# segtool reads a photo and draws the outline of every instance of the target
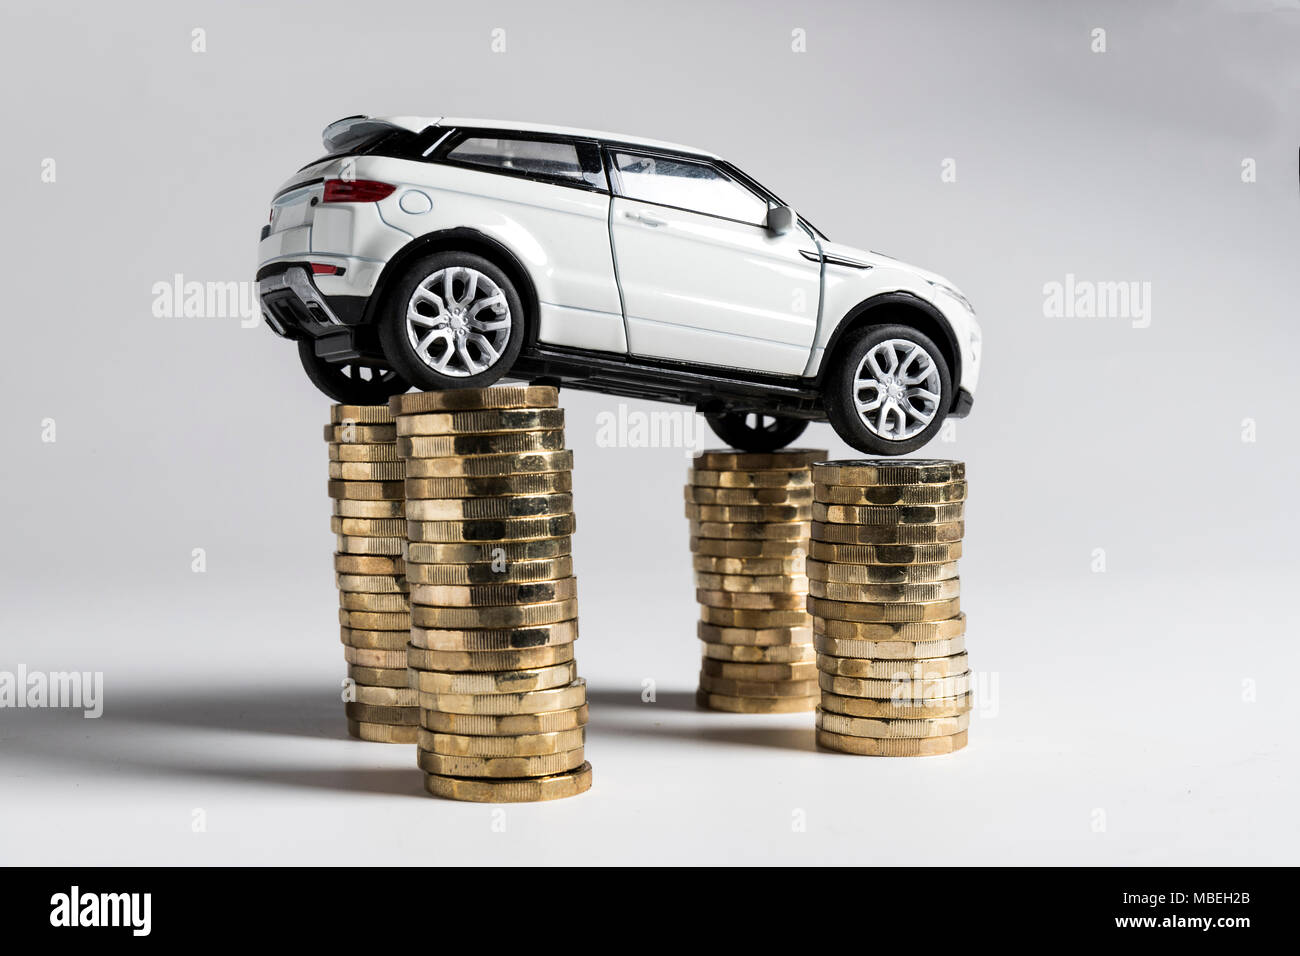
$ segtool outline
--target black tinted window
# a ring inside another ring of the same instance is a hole
[[[446,158],[453,161],[494,168],[521,174],[571,180],[603,186],[603,178],[584,171],[576,144],[554,141],[473,136],[466,139],[449,151]]]

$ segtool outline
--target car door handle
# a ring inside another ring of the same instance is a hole
[[[625,218],[638,222],[648,226],[655,227],[666,225],[666,221],[631,210],[624,211]]]

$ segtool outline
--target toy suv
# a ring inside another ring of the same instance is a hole
[[[971,304],[942,277],[883,256],[834,243],[769,190],[722,158],[697,149],[634,137],[576,129],[469,119],[352,116],[330,124],[322,134],[327,154],[303,168],[276,193],[260,240],[257,277],[263,316],[277,335],[297,341],[303,366],[320,390],[340,403],[378,403],[413,386],[426,390],[488,386],[502,377],[696,406],[726,443],[754,452],[785,447],[813,421],[828,420],[846,443],[867,454],[892,455],[914,451],[933,437],[946,417],[968,414],[978,378],[981,338]]]

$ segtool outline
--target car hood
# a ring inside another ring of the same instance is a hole
[[[820,244],[823,254],[827,256],[838,257],[875,267],[906,271],[928,282],[935,283],[955,288],[954,284],[944,276],[878,252],[864,250],[844,244],[822,240]]]

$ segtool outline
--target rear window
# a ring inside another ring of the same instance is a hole
[[[492,168],[527,176],[538,176],[603,186],[603,177],[592,178],[593,174],[584,171],[576,145],[572,143],[540,140],[470,136],[448,152],[445,158],[451,161]]]

